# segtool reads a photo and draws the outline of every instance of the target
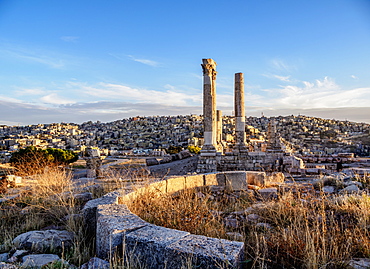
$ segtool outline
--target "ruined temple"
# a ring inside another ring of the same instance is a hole
[[[201,150],[197,168],[197,173],[204,173],[220,171],[250,170],[255,171],[265,171],[278,170],[283,160],[284,159],[291,158],[290,154],[282,149],[279,136],[276,133],[275,123],[271,120],[268,127],[267,142],[266,151],[259,151],[249,150],[253,147],[246,143],[245,120],[244,79],[243,73],[235,73],[234,97],[235,131],[234,144],[231,151],[225,151],[224,144],[222,140],[222,112],[216,109],[216,62],[212,59],[203,59],[201,64],[203,71],[203,105],[204,127],[204,144]]]

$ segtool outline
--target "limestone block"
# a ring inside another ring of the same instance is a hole
[[[246,171],[247,183],[252,185],[263,186],[266,184],[266,174],[265,172],[253,171]]]
[[[173,256],[173,252],[168,252],[166,247],[173,243],[178,241],[188,235],[188,232],[181,231],[153,225],[149,225],[126,234],[125,239],[125,257],[128,258],[129,263],[132,258],[146,264],[140,264],[140,267],[143,266],[150,269],[162,268],[181,268],[180,264],[175,267],[168,266],[171,262]]]
[[[168,255],[172,255],[166,268],[179,268],[179,264],[184,265],[191,263],[193,267],[200,268],[238,268],[243,258],[244,243],[222,239],[211,238],[199,235],[188,235],[182,239],[169,245],[167,248]]]
[[[150,185],[144,188],[146,192],[150,192],[154,194],[159,194],[157,195],[165,194],[167,191],[167,182],[165,181],[159,181],[157,182],[151,183]]]
[[[118,195],[117,197],[113,196],[104,196],[99,198],[88,201],[85,205],[82,210],[84,221],[85,228],[89,237],[94,237],[96,232],[96,218],[97,206],[103,204],[114,204],[118,203]]]
[[[185,188],[185,178],[184,176],[181,176],[177,177],[171,177],[167,179],[166,178],[167,186],[167,193],[171,194],[172,193],[186,189]]]
[[[247,178],[246,174],[248,174],[244,171],[231,171],[227,172],[224,172],[226,186],[232,190],[235,191],[248,189]]]
[[[158,165],[159,163],[159,162],[156,158],[152,157],[154,158],[147,158],[146,160],[146,164],[147,166]]]
[[[80,269],[109,269],[110,267],[110,265],[108,261],[103,260],[96,257],[93,257],[86,263],[81,266]]]
[[[226,186],[226,178],[224,172],[220,173],[217,173],[216,177],[217,183],[217,185],[222,186]]]
[[[217,180],[217,174],[219,173],[208,173],[204,174],[205,185],[207,186],[214,185],[219,185],[219,182]]]
[[[56,251],[61,252],[59,251],[67,250],[72,247],[73,243],[73,234],[67,231],[51,230],[47,230],[43,231],[31,231],[18,235],[13,241],[14,246],[18,249],[26,249],[31,250],[36,252],[51,251],[55,252]]]
[[[185,178],[185,184],[186,188],[191,188],[200,187],[204,186],[204,177],[205,176],[197,174],[199,175],[195,175],[187,176]]]
[[[96,242],[96,253],[99,258],[111,258],[114,253],[118,247],[122,246],[123,238],[124,234],[129,231],[137,229],[144,226],[149,224],[140,218],[129,211],[126,205],[117,205],[113,204],[111,205],[99,205],[97,209]]]
[[[263,200],[276,199],[278,196],[278,192],[277,188],[265,188],[267,189],[262,189],[258,190],[258,192]]]
[[[23,257],[23,261],[22,268],[40,268],[46,265],[54,262],[60,260],[59,256],[52,254],[35,254],[33,255],[28,255]]]

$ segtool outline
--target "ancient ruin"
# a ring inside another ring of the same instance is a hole
[[[235,73],[234,109],[235,113],[235,143],[230,151],[225,148],[222,139],[222,112],[216,109],[216,62],[212,59],[202,59],[203,77],[203,104],[204,126],[204,144],[201,151],[197,169],[197,173],[206,173],[220,171],[251,170],[252,171],[277,171],[284,161],[284,159],[290,158],[290,154],[283,150],[281,144],[280,139],[276,133],[275,124],[272,120],[269,124],[267,146],[265,151],[259,150],[251,150],[254,146],[246,144],[245,119],[244,82],[243,73]],[[288,163],[292,165],[293,161]]]

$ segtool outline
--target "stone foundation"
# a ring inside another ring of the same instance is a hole
[[[106,259],[111,258],[115,255],[119,255],[128,259],[138,259],[145,268],[179,268],[190,265],[199,268],[241,268],[244,252],[244,243],[240,242],[189,234],[188,232],[180,231],[157,226],[146,222],[131,212],[124,203],[135,198],[139,194],[151,188],[163,193],[173,193],[188,188],[211,186],[223,186],[232,190],[246,189],[249,184],[258,184],[262,186],[266,183],[267,179],[265,172],[235,171],[211,173],[188,176],[170,177],[165,180],[152,183],[147,187],[140,188],[136,190],[130,189],[125,189],[107,194],[101,198],[89,201],[83,209],[87,224],[87,229],[92,229],[91,233],[96,233],[96,253],[98,257]]]

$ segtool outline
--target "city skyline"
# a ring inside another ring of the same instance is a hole
[[[217,107],[229,115],[233,112],[234,73],[243,72],[245,79],[246,116],[272,116],[297,114],[370,123],[370,78],[367,73],[370,68],[370,3],[364,0],[345,1],[337,0],[301,2],[286,0],[277,3],[273,1],[194,1],[178,2],[162,1],[158,2],[142,1],[79,1],[47,2],[38,0],[0,3],[0,59],[2,63],[0,75],[0,124],[19,125],[57,122],[110,121],[134,116],[202,114],[202,73],[200,65],[202,58],[213,58],[217,63]]]

